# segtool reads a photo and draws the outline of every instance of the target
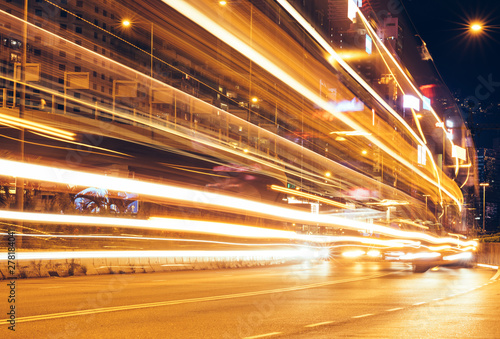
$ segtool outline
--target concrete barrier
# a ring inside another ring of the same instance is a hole
[[[278,257],[271,258],[258,255],[212,256],[201,256],[196,254],[192,256],[166,257],[155,257],[95,258],[53,259],[31,260],[33,259],[17,259],[16,274],[17,278],[28,278],[61,277],[85,275],[120,274],[162,272],[186,270],[231,269],[247,267],[258,267],[262,266],[283,264],[287,262],[296,262],[296,259],[286,259]],[[9,278],[7,260],[0,260],[0,280],[4,280]]]
[[[478,249],[475,262],[479,263],[500,266],[500,243],[480,243]]]

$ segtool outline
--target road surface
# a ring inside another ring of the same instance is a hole
[[[495,338],[500,332],[498,313],[500,306],[500,283],[491,279],[496,271],[485,269],[444,268],[415,275],[405,263],[333,261],[247,269],[198,271],[17,280],[16,285],[16,336],[24,338],[275,338],[332,338],[339,337],[362,338]],[[12,334],[3,320],[2,333]]]

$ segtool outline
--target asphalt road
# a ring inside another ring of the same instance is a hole
[[[380,262],[364,263],[331,261],[286,266],[245,269],[95,276],[17,280],[16,285],[16,325],[15,337],[26,338],[335,338],[339,337],[364,338],[496,338],[500,332],[498,313],[500,309],[500,284],[492,278],[496,271],[485,269],[442,268],[415,275],[406,264]],[[13,335],[3,319],[0,330],[2,337]],[[6,318],[8,303],[1,302],[2,319]],[[0,291],[8,296],[7,282],[3,281]]]

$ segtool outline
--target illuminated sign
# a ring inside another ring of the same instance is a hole
[[[353,100],[345,100],[337,102],[331,102],[329,103],[335,111],[340,112],[346,112],[363,111],[364,107],[364,106],[363,102],[362,102],[356,98],[351,99]]]
[[[418,163],[425,166],[426,164],[426,150],[423,146],[419,145],[418,146]]]
[[[404,95],[403,100],[403,107],[406,108],[410,108],[415,110],[418,111],[420,110],[420,100],[414,96],[410,95]]]
[[[457,158],[461,160],[466,161],[466,149],[456,145],[453,145],[452,150],[452,157]]]
[[[431,110],[431,99],[424,96],[423,97],[423,109],[426,110]]]
[[[357,9],[357,7],[362,7],[362,0],[348,0],[348,18],[352,21],[354,22],[356,17]]]
[[[368,54],[372,54],[372,41],[371,37],[367,34],[366,33],[365,49]]]

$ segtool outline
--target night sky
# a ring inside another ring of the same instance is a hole
[[[401,0],[405,6],[410,17],[418,32],[425,42],[443,79],[452,92],[460,89],[462,97],[474,96],[479,98],[483,107],[494,104],[495,108],[490,110],[488,114],[478,115],[473,119],[477,124],[476,147],[482,147],[497,148],[500,137],[500,130],[480,130],[481,127],[496,125],[500,126],[500,108],[495,104],[500,103],[500,0]],[[482,22],[486,25],[485,32],[470,35],[468,23],[477,21]]]
[[[468,95],[473,94],[480,82],[477,77],[482,76],[487,79],[490,73],[494,82],[500,82],[500,1],[495,0],[402,0],[416,28],[426,43],[431,54],[442,76],[451,90],[462,88]],[[467,23],[476,19],[486,23],[487,31],[479,34],[471,35],[467,32]],[[500,92],[500,85],[495,92]]]

